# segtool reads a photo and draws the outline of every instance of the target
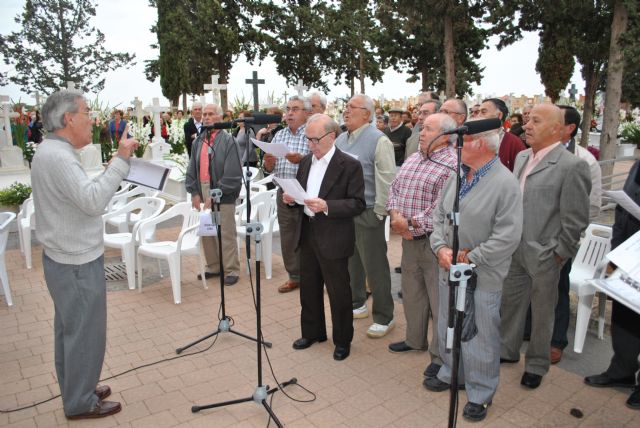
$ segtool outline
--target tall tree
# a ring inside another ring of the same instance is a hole
[[[574,55],[571,49],[570,37],[564,37],[556,31],[556,28],[549,28],[548,26],[541,32],[538,53],[538,58],[536,64],[536,70],[540,75],[541,80],[545,88],[545,93],[555,104],[559,99],[561,91],[565,89],[569,83],[574,69],[575,64]]]
[[[22,28],[4,37],[4,42],[0,47],[5,63],[15,66],[15,73],[9,72],[8,80],[20,86],[23,91],[28,92],[38,91],[49,94],[57,90],[68,81],[73,81],[84,91],[98,92],[103,89],[105,80],[104,73],[117,68],[131,66],[134,56],[127,53],[109,52],[104,47],[104,34],[89,23],[96,14],[94,0],[26,0],[23,13],[14,19]]]

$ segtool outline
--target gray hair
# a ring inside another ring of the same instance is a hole
[[[442,102],[439,100],[429,99],[420,105],[428,104],[430,103],[435,104],[435,112],[437,112],[439,111],[441,106],[442,106]]]
[[[336,138],[341,132],[340,127],[334,119],[327,115],[319,113],[315,113],[309,117],[306,123],[308,125],[314,122],[319,121],[324,119],[323,128],[325,132],[334,132]]]
[[[500,141],[500,136],[497,130],[492,130],[476,135],[477,139],[480,139],[485,142],[488,148],[494,152],[498,152],[500,145],[501,139]]]
[[[459,98],[450,98],[445,101],[445,102],[450,101],[452,101],[459,105],[458,106],[460,111],[460,113],[464,114],[464,120],[466,121],[468,114],[468,109],[467,105],[465,101]]]
[[[289,98],[288,102],[295,101],[299,101],[303,103],[303,108],[306,112],[311,110],[311,103],[309,99],[303,96],[295,95]]]
[[[221,106],[220,106],[217,104],[209,103],[204,106],[203,110],[207,108],[208,107],[212,107],[214,108],[214,112],[217,116],[218,115],[222,116],[223,112]]]
[[[308,96],[309,100],[313,97],[318,97],[321,105],[324,108],[322,109],[326,109],[327,103],[327,99],[325,95],[322,93],[317,91],[312,93]]]
[[[452,130],[456,128],[457,126],[456,122],[450,116],[443,113],[437,113],[437,115],[440,120],[440,129],[442,133],[447,132]],[[451,144],[455,144],[457,140],[457,134],[452,134],[448,136],[448,139]]]
[[[352,98],[359,97],[363,102],[363,106],[369,113],[369,122],[373,122],[375,119],[375,104],[372,98],[364,94],[357,94]]]
[[[50,132],[65,128],[64,114],[68,112],[71,113],[78,113],[77,99],[84,99],[83,93],[77,90],[68,90],[64,89],[54,93],[48,97],[42,109],[42,115],[43,125],[46,130]]]
[[[203,104],[201,102],[197,101],[193,103],[191,109],[198,107],[203,108]]]

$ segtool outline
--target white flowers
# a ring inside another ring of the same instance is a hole
[[[128,125],[129,125],[129,134],[133,136],[134,139],[138,140],[139,143],[144,144],[148,143],[149,137],[151,133],[151,123],[149,122],[145,125],[140,124],[133,120],[131,120]]]
[[[183,144],[185,139],[184,130],[184,125],[187,121],[183,119],[174,119],[169,127],[168,131],[169,141],[171,145]]]

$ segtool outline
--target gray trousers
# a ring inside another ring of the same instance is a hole
[[[465,384],[468,401],[477,404],[484,404],[490,402],[495,394],[499,383],[500,367],[499,359],[500,355],[500,310],[502,291],[483,291],[477,288],[474,294],[475,302],[475,320],[478,330],[477,335],[469,341],[461,343],[461,356],[458,377],[458,384]],[[440,355],[444,363],[437,376],[442,381],[451,383],[452,353],[447,353],[445,349],[448,309],[448,285],[445,275],[441,274],[439,289],[439,343]]]
[[[277,197],[277,212],[280,231],[281,252],[286,271],[288,272],[290,281],[300,282],[300,255],[297,249],[298,243],[296,240],[296,235],[299,219],[301,214],[301,210],[290,207],[282,201],[282,190],[278,188]]]
[[[220,204],[220,216],[222,239],[222,247],[224,276],[239,276],[240,271],[237,241],[237,235],[235,217],[235,204]],[[206,266],[205,271],[213,273],[219,273],[219,258],[218,237],[210,236],[204,236],[202,239],[202,248],[205,256]],[[203,194],[209,195],[209,183],[201,183]]]
[[[99,401],[95,393],[102,368],[106,344],[106,285],[104,273],[104,257],[102,256],[88,263],[80,265],[61,264],[54,261],[43,253],[43,264],[45,280],[55,307],[54,327],[55,337],[55,366],[63,403],[64,412],[67,416],[81,414],[92,410]]]
[[[513,258],[508,275],[504,282],[501,312],[501,334],[502,338],[501,351],[501,357],[511,360],[518,360],[523,339],[523,335],[528,306],[531,304],[531,334],[525,357],[525,371],[534,374],[543,376],[548,372],[550,364],[550,346],[553,330],[556,306],[558,295],[558,284],[561,267],[552,259],[545,262],[540,271],[534,275],[530,274],[524,266],[518,259],[518,252]]]
[[[387,246],[384,233],[385,221],[378,220],[372,208],[367,208],[364,212],[354,218],[356,238],[354,255],[349,258],[349,272],[351,280],[352,299],[353,309],[358,308],[366,303],[366,286],[367,280],[372,293],[373,305],[372,310],[374,322],[385,326],[393,319],[394,309],[394,304],[391,292],[391,283],[389,263],[387,257]]]
[[[401,265],[402,270],[401,285],[403,296],[403,303],[406,322],[406,344],[415,349],[429,349],[431,356],[431,361],[442,365],[438,348],[438,270],[437,259],[429,246],[429,239],[417,240],[407,240],[403,239]],[[432,319],[433,335],[431,346],[429,346],[427,335],[430,314]]]

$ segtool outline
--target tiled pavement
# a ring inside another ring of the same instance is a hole
[[[293,401],[277,391],[272,404],[277,417],[288,427],[446,427],[449,401],[448,393],[432,393],[421,387],[422,372],[428,362],[426,353],[398,355],[387,352],[387,344],[403,339],[405,321],[401,301],[396,304],[397,328],[385,338],[373,340],[364,335],[372,319],[355,320],[355,335],[350,358],[340,363],[332,359],[333,346],[330,341],[296,352],[290,346],[299,335],[299,293],[279,294],[275,288],[286,279],[281,260],[276,253],[274,257],[274,274],[271,280],[262,279],[263,333],[274,347],[267,352],[279,382],[294,378],[317,396],[313,402]],[[96,427],[126,426],[139,427],[266,427],[268,419],[263,407],[252,402],[192,413],[190,406],[245,397],[253,394],[257,381],[255,345],[246,339],[227,333],[221,335],[211,348],[201,353],[139,369],[106,381],[114,392],[111,399],[123,402],[123,411],[114,416],[98,420],[69,422],[65,419],[59,398],[26,410],[0,414],[0,426],[15,427],[77,426]],[[145,286],[142,293],[125,289],[108,292],[108,339],[103,378],[146,364],[175,356],[175,349],[216,329],[220,297],[217,280],[210,281],[208,291],[195,279],[196,259],[187,257],[183,265],[182,304],[174,305],[168,276]],[[622,389],[594,389],[584,385],[578,368],[580,359],[595,358],[597,370],[604,370],[611,354],[610,345],[595,339],[591,333],[584,350],[599,349],[598,354],[570,355],[558,366],[554,366],[536,391],[525,390],[518,384],[524,363],[502,366],[500,386],[486,420],[477,424],[467,423],[459,412],[458,426],[518,427],[565,426],[605,427],[640,427],[640,412],[627,409],[624,404],[629,392]],[[10,409],[46,399],[58,393],[53,360],[53,305],[44,284],[40,257],[41,247],[35,246],[33,270],[27,270],[19,250],[8,250],[6,259],[15,305],[9,309],[0,299],[0,409]],[[243,272],[239,284],[225,289],[227,313],[233,318],[238,331],[254,336],[256,317],[247,275]],[[393,236],[388,250],[391,267],[399,265],[400,247],[398,238]],[[298,386],[289,386],[285,392],[297,400],[308,400],[312,397]],[[264,359],[264,384],[275,385],[267,363]],[[585,416],[579,419],[569,415],[572,408],[579,408]],[[155,263],[150,263],[144,277],[155,277]],[[212,339],[184,353],[207,348]],[[115,260],[119,254],[109,251],[106,258]],[[466,403],[465,393],[460,392],[460,407]],[[176,229],[165,229],[160,234],[174,234]]]

